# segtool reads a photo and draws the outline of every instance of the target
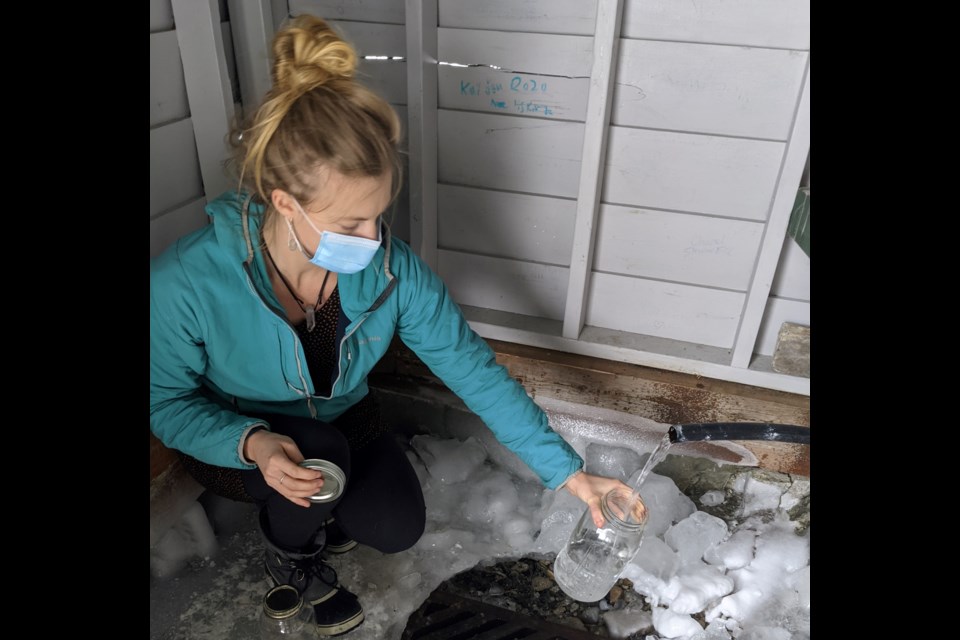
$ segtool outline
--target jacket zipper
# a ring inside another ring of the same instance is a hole
[[[275,315],[290,329],[295,341],[295,358],[297,363],[298,375],[302,385],[303,390],[303,394],[306,399],[309,410],[313,418],[317,418],[317,411],[312,402],[312,397],[310,393],[306,391],[308,385],[303,374],[303,370],[299,352],[303,350],[302,344],[297,334],[295,329],[288,319],[283,316],[273,309],[266,301],[253,283],[253,279],[249,269],[248,263],[243,263],[243,268],[248,281],[248,285],[255,294],[260,302],[267,310]]]
[[[377,309],[382,305],[395,286],[395,277],[390,273],[387,287],[384,292],[379,295],[373,306],[363,313],[352,330],[344,335],[340,342],[340,353],[343,353],[345,341],[356,332],[365,320]],[[338,358],[338,374],[331,386],[331,398],[333,397],[333,393],[336,385],[342,376],[341,358]],[[346,354],[348,362],[352,360],[352,355],[348,348]]]

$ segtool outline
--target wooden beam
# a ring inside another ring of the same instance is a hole
[[[235,110],[223,43],[218,0],[172,0],[172,4],[189,105],[206,197],[209,202],[231,187],[222,165],[227,153],[226,139]]]
[[[563,337],[577,340],[582,329],[587,305],[588,285],[592,268],[596,225],[602,191],[611,108],[613,97],[621,22],[624,0],[601,0],[598,6],[594,37],[593,60],[583,139],[577,206],[563,326]]]
[[[747,368],[751,362],[774,277],[778,266],[786,232],[810,147],[810,70],[808,62],[798,107],[789,141],[786,148],[782,167],[766,228],[753,280],[749,291],[733,351],[731,363],[732,367]]]
[[[271,86],[271,45],[275,29],[272,12],[271,0],[229,0],[228,4],[234,43],[234,52],[244,117],[257,108]]]
[[[437,271],[437,117],[438,76],[437,65],[437,0],[406,0],[407,101],[408,120],[410,217],[410,246],[433,270]]]

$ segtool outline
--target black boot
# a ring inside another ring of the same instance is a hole
[[[322,528],[311,547],[294,551],[274,543],[269,533],[265,510],[261,510],[259,520],[261,533],[266,548],[264,562],[265,572],[274,586],[288,584],[296,588],[305,601],[315,606],[317,633],[324,636],[331,636],[343,634],[358,626],[364,619],[363,609],[356,596],[339,585],[335,571],[320,558],[325,544],[325,535]]]
[[[325,549],[327,553],[334,554],[343,554],[355,548],[358,544],[357,542],[346,535],[339,526],[334,518],[330,517],[325,523],[324,530],[326,537]]]

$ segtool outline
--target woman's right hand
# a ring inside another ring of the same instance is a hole
[[[293,503],[308,508],[311,504],[306,498],[316,493],[323,485],[322,472],[298,466],[305,459],[292,438],[262,429],[248,435],[244,443],[243,452],[246,459],[252,461],[257,465],[267,484]]]

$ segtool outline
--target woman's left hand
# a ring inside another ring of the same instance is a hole
[[[605,521],[600,508],[601,499],[609,490],[620,489],[629,494],[634,489],[618,479],[594,475],[582,471],[572,476],[564,486],[570,493],[585,502],[589,507],[594,524],[598,527],[602,527]],[[636,514],[638,520],[646,515],[646,507],[639,501]]]

